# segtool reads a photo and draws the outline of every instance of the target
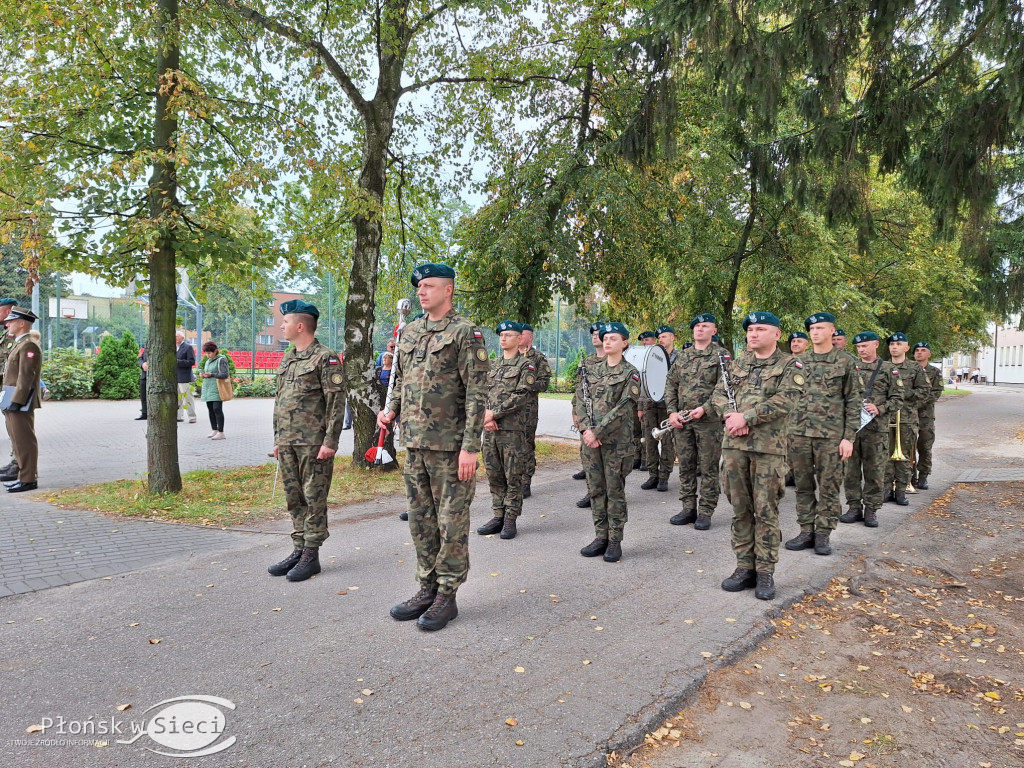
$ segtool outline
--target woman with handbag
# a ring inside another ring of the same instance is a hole
[[[233,387],[230,377],[230,369],[226,356],[222,355],[214,342],[208,341],[202,347],[205,359],[200,375],[202,380],[201,400],[207,404],[212,431],[208,438],[215,440],[225,440],[223,403],[233,398]]]

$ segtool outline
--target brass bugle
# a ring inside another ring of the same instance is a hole
[[[661,423],[659,427],[652,430],[652,437],[656,440],[661,440],[664,435],[676,428],[670,424],[670,420],[666,419]],[[679,414],[680,420],[685,424],[692,420],[690,416],[689,412]]]
[[[895,428],[896,432],[895,447],[890,457],[890,460],[897,461],[908,461],[907,457],[903,453],[901,447],[901,436],[900,432],[901,416],[900,411],[897,411]]]

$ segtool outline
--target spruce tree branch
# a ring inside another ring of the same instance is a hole
[[[978,37],[995,15],[995,5],[979,20],[972,33],[965,38],[955,49],[928,74],[910,86],[908,90],[912,92],[916,90],[937,77],[962,56],[965,51]]]

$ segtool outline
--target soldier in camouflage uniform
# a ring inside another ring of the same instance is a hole
[[[593,369],[599,361],[603,360],[605,353],[599,334],[603,323],[593,323],[590,327],[592,344],[595,348],[595,354],[583,357],[583,362],[588,369]],[[581,480],[585,480],[587,476],[585,462],[583,455],[583,449],[584,447],[581,441],[581,461],[583,468],[578,472],[573,475],[573,479]],[[589,493],[575,503],[578,508],[591,508],[591,500]],[[574,415],[574,426],[578,427]],[[577,378],[577,388],[578,386],[578,376]]]
[[[637,413],[640,427],[635,438],[640,441],[640,457],[642,462],[639,470],[649,472],[649,477],[639,486],[645,490],[655,489],[658,485],[659,479],[659,463],[660,459],[659,442],[651,438],[651,432],[662,422],[661,412],[665,406],[651,399],[642,392],[637,404]],[[641,346],[653,346],[657,344],[657,334],[653,331],[647,330],[638,334],[637,339]]]
[[[526,466],[523,489],[523,498],[529,498],[532,494],[531,483],[536,470],[536,458],[535,445],[539,414],[539,393],[547,391],[551,376],[551,368],[545,356],[538,350],[532,346],[534,332],[530,323],[523,323],[519,347],[520,352],[524,354],[533,367],[534,385],[527,403],[529,428],[526,436],[525,449],[527,451]]]
[[[376,419],[380,429],[388,429],[396,417],[401,418],[401,440],[408,453],[404,470],[410,530],[416,547],[418,592],[410,599],[392,607],[390,616],[400,621],[416,619],[421,630],[440,630],[458,615],[456,592],[466,579],[469,568],[469,510],[475,491],[475,478],[486,409],[489,362],[481,331],[469,320],[458,315],[453,307],[455,271],[445,264],[424,264],[413,270],[411,280],[425,314],[406,325],[399,340],[397,362],[392,372],[394,386],[390,401]]]
[[[632,437],[632,425],[640,392],[640,379],[638,370],[623,358],[623,353],[628,346],[628,332],[623,324],[615,322],[602,325],[600,336],[606,355],[592,366],[588,362],[585,374],[581,371],[573,403],[574,418],[580,430],[583,445],[582,449],[596,538],[580,552],[585,557],[603,556],[605,561],[614,562],[620,560],[624,526],[628,519],[625,495],[625,480],[633,466],[634,447]]]
[[[860,420],[860,382],[855,363],[847,354],[832,345],[835,318],[831,313],[819,312],[804,320],[813,347],[800,357],[804,366],[805,390],[799,407],[791,413],[788,440],[788,459],[795,478],[797,516],[801,531],[797,537],[786,542],[786,549],[794,551],[811,548],[819,555],[831,555],[830,535],[837,525],[841,510],[840,488],[843,480],[843,464],[853,453],[853,443]]]
[[[787,342],[791,354],[796,355],[800,355],[807,351],[810,345],[810,340],[806,332],[794,331],[789,336]]]
[[[846,467],[844,486],[848,509],[839,519],[843,524],[863,521],[866,527],[878,527],[877,512],[882,503],[885,466],[889,456],[889,419],[899,408],[903,400],[902,383],[898,372],[892,364],[878,358],[879,336],[873,332],[867,331],[856,334],[853,338],[860,360],[856,367],[860,378],[858,396],[863,410],[874,417],[864,426],[859,428],[854,441],[854,451]]]
[[[925,372],[917,362],[906,357],[909,347],[906,335],[900,331],[891,335],[888,339],[891,363],[898,370],[903,389],[903,402],[900,409],[900,447],[906,459],[902,460],[891,460],[886,464],[884,485],[886,493],[884,501],[891,501],[901,506],[910,505],[906,494],[911,482],[911,462],[917,441],[918,419],[918,408],[931,397],[930,388]],[[896,423],[895,415],[890,423],[890,449],[896,450]]]
[[[3,321],[7,318],[13,307],[17,305],[17,301],[12,298],[2,298],[0,302],[0,376],[2,376],[7,359],[15,342],[14,337],[9,334],[3,325]],[[13,449],[13,441],[9,463],[0,468],[0,479],[13,480],[18,477],[19,469]]]
[[[674,525],[694,524],[695,530],[708,530],[720,495],[719,469],[724,428],[721,416],[712,406],[712,396],[720,378],[721,358],[730,359],[723,349],[710,341],[717,331],[717,320],[713,314],[705,313],[697,316],[689,323],[696,342],[681,351],[670,368],[666,383],[666,404],[680,466],[679,473],[681,511],[670,517],[669,522]],[[699,473],[701,480],[699,504],[697,477]],[[686,424],[682,420],[684,416],[690,417]]]
[[[340,357],[315,338],[319,312],[315,306],[299,299],[282,303],[282,336],[292,343],[276,371],[277,389],[273,418],[275,438],[273,455],[278,459],[287,506],[293,525],[292,539],[294,550],[288,557],[268,568],[270,575],[285,575],[289,581],[303,581],[320,572],[319,548],[328,536],[327,500],[332,482],[334,459],[342,426],[344,379]]]
[[[915,344],[913,349],[914,359],[923,368],[928,384],[929,395],[918,408],[919,429],[916,447],[916,460],[912,484],[916,489],[928,490],[927,478],[930,474],[932,467],[932,449],[935,438],[935,404],[942,395],[944,388],[943,376],[941,370],[929,364],[931,353],[929,343],[921,341]]]
[[[487,382],[487,406],[484,419],[483,457],[492,497],[492,519],[476,530],[480,535],[489,535],[500,531],[500,539],[514,539],[517,532],[516,522],[522,511],[522,496],[528,453],[526,444],[530,427],[529,400],[536,382],[535,366],[519,350],[521,325],[512,321],[504,321],[495,328],[503,355],[490,362],[490,371]]]
[[[642,414],[642,433],[646,448],[645,453],[645,463],[650,474],[648,479],[640,487],[645,490],[656,489],[660,492],[667,492],[668,484],[675,462],[674,431],[666,432],[659,441],[652,437],[652,431],[658,428],[668,418],[669,414],[664,397],[659,402],[642,396],[638,407]],[[675,335],[672,326],[662,325],[655,331],[657,342],[666,353],[669,368],[680,353],[674,347]]]
[[[748,349],[729,366],[728,375],[735,399],[735,408],[730,405],[725,380],[720,381],[713,395],[713,405],[716,411],[725,415],[725,436],[723,446],[725,493],[733,507],[732,544],[738,567],[721,585],[725,591],[735,592],[754,587],[757,599],[768,600],[775,597],[774,575],[780,541],[778,503],[783,495],[788,418],[802,394],[805,383],[801,361],[777,348],[781,335],[779,318],[768,312],[751,312],[743,321]]]

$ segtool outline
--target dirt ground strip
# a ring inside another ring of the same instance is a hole
[[[711,672],[693,704],[647,737],[645,745],[629,756],[609,755],[608,763],[621,768],[738,768],[772,766],[868,768],[1019,768],[1024,765],[1024,483],[957,485],[880,542],[876,555],[858,560],[849,577],[835,579],[823,593],[805,598],[773,621],[776,634],[735,666]]]

